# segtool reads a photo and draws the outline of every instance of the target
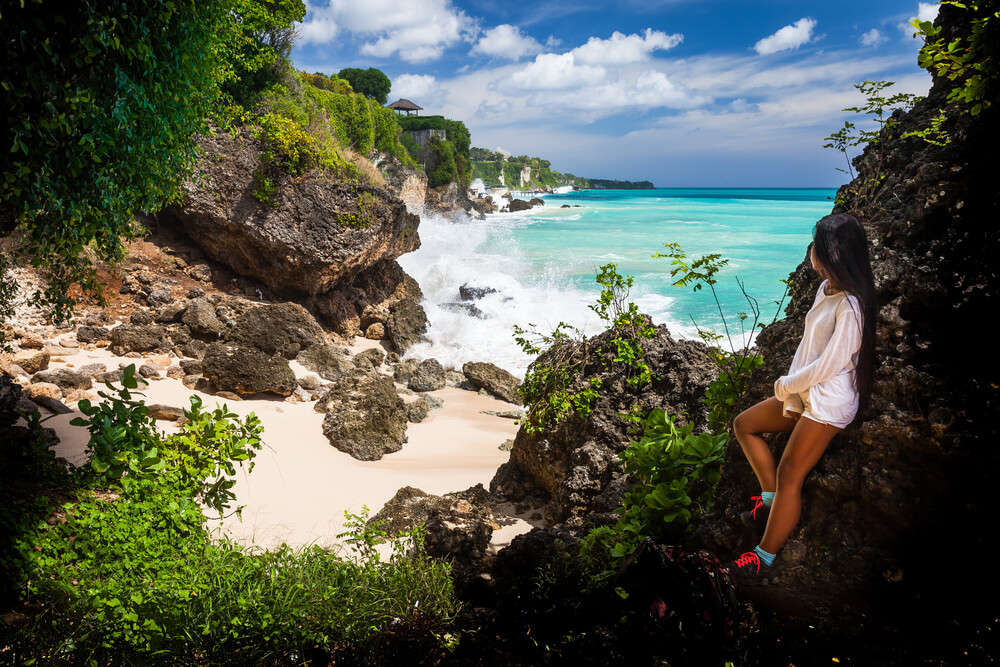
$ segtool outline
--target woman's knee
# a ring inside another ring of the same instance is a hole
[[[804,470],[802,466],[786,459],[782,459],[777,467],[776,482],[778,488],[792,490],[792,489],[801,488],[808,470]]]
[[[734,418],[733,423],[734,434],[740,435],[750,433],[749,426],[750,428],[750,418],[746,409]]]

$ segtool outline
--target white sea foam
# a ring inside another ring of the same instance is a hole
[[[420,283],[430,327],[424,340],[408,350],[407,356],[419,358],[435,357],[444,365],[459,368],[467,361],[490,361],[521,377],[532,359],[521,351],[513,339],[514,325],[549,333],[560,322],[566,322],[590,335],[602,330],[601,322],[587,306],[594,302],[598,289],[583,290],[564,274],[558,254],[540,265],[525,260],[511,230],[532,222],[526,217],[514,213],[509,216],[492,216],[484,221],[468,219],[454,220],[432,215],[422,215],[420,224],[421,248],[400,258],[400,265]],[[671,297],[648,293],[633,295],[633,300],[658,323],[666,323],[672,332],[682,337],[696,337],[694,328],[675,321],[670,314]],[[461,301],[458,288],[464,284],[498,290],[470,303]],[[480,318],[463,306],[473,305],[482,313]]]

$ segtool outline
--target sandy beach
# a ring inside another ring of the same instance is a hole
[[[262,420],[264,445],[252,474],[240,473],[235,489],[239,504],[244,506],[241,520],[235,516],[209,522],[215,530],[243,544],[272,549],[284,543],[294,547],[312,544],[328,547],[340,545],[335,536],[343,530],[346,511],[359,514],[366,505],[373,516],[402,486],[413,486],[433,495],[462,490],[481,482],[487,488],[498,466],[507,461],[510,453],[498,449],[504,441],[515,436],[517,426],[514,420],[483,414],[484,410],[510,410],[513,406],[495,398],[450,386],[430,393],[445,403],[420,423],[408,423],[407,442],[401,450],[376,461],[360,461],[333,447],[322,433],[323,414],[314,411],[312,402],[291,403],[274,396],[231,401],[186,388],[177,378],[154,378],[142,391],[146,403],[186,407],[192,394],[198,394],[207,408],[223,402],[237,415],[255,414]],[[86,429],[68,423],[81,413],[54,416],[45,424],[57,430],[61,441],[55,453],[76,464],[82,463],[88,435]],[[76,367],[97,362],[106,364],[109,370],[134,362],[137,367],[154,359],[117,357],[106,349],[66,349],[59,361],[51,361],[49,368]],[[501,548],[518,534],[530,530],[531,525],[521,519],[494,532],[493,549]],[[378,343],[359,338],[351,348],[354,353]],[[310,373],[299,364],[291,362],[297,378]],[[169,432],[178,428],[172,422],[159,421],[159,428]]]

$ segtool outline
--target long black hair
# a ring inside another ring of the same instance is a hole
[[[872,388],[875,362],[875,339],[877,308],[873,272],[871,266],[869,245],[864,228],[857,218],[850,214],[838,213],[825,216],[816,223],[813,236],[813,254],[818,263],[829,272],[830,281],[837,287],[856,297],[861,306],[861,342],[855,374],[855,386],[859,394],[859,409],[854,423],[858,423],[869,402]]]

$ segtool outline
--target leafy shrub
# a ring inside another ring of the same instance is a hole
[[[313,86],[336,93],[347,94],[354,92],[350,84],[347,80],[335,76],[331,77],[319,72],[309,74],[302,71],[301,76],[304,81]]]
[[[86,293],[100,295],[91,259],[113,262],[123,259],[125,241],[136,237],[133,221],[136,211],[156,211],[179,196],[179,186],[195,159],[195,135],[206,128],[205,119],[216,102],[220,75],[216,53],[231,4],[228,0],[180,0],[170,3],[136,3],[123,0],[109,0],[99,3],[5,3],[2,19],[4,38],[0,63],[0,116],[6,119],[1,130],[5,158],[0,166],[0,209],[25,232],[17,249],[44,273],[49,287],[35,295],[35,301],[50,305],[57,320],[68,318],[74,303],[68,286],[78,282]]]
[[[627,300],[634,278],[618,274],[616,263],[601,266],[595,280],[602,288],[596,303],[590,307],[605,323],[612,334],[609,348],[592,347],[593,342],[576,329],[561,321],[549,335],[514,326],[514,338],[524,352],[532,356],[540,354],[544,345],[547,355],[530,366],[518,391],[527,407],[527,414],[521,426],[528,432],[536,432],[560,422],[572,412],[583,418],[589,415],[603,385],[601,377],[595,373],[584,380],[584,372],[593,369],[594,361],[600,358],[604,370],[609,370],[612,363],[623,367],[628,386],[640,388],[658,379],[644,358],[642,341],[656,334],[647,316],[639,313],[637,305]]]
[[[391,81],[383,72],[375,68],[369,68],[365,70],[354,68],[345,68],[338,72],[338,77],[349,82],[354,92],[367,96],[381,105],[386,104],[387,96],[391,89]]]
[[[138,383],[132,366],[124,372],[122,387],[102,394],[107,400],[99,406],[86,405],[81,423],[91,431],[92,462],[77,473],[82,486],[50,521],[36,515],[33,529],[20,533],[14,550],[24,563],[23,594],[35,614],[4,638],[5,658],[15,663],[156,663],[251,664],[297,661],[308,651],[357,659],[371,642],[412,625],[424,632],[446,628],[457,610],[448,565],[425,554],[422,525],[393,545],[391,558],[383,562],[373,547],[385,537],[379,527],[365,528],[367,514],[348,515],[346,542],[363,545],[360,559],[346,559],[318,547],[263,552],[209,539],[202,505],[222,512],[233,500],[231,488],[236,465],[251,465],[260,445],[260,425],[252,414],[242,421],[222,407],[206,412],[193,396],[187,423],[177,435],[161,435],[133,392]]]
[[[429,187],[435,187],[445,185],[457,179],[458,175],[458,168],[456,162],[455,150],[452,143],[433,137],[427,146],[430,154],[428,161],[435,166],[427,172]]]

